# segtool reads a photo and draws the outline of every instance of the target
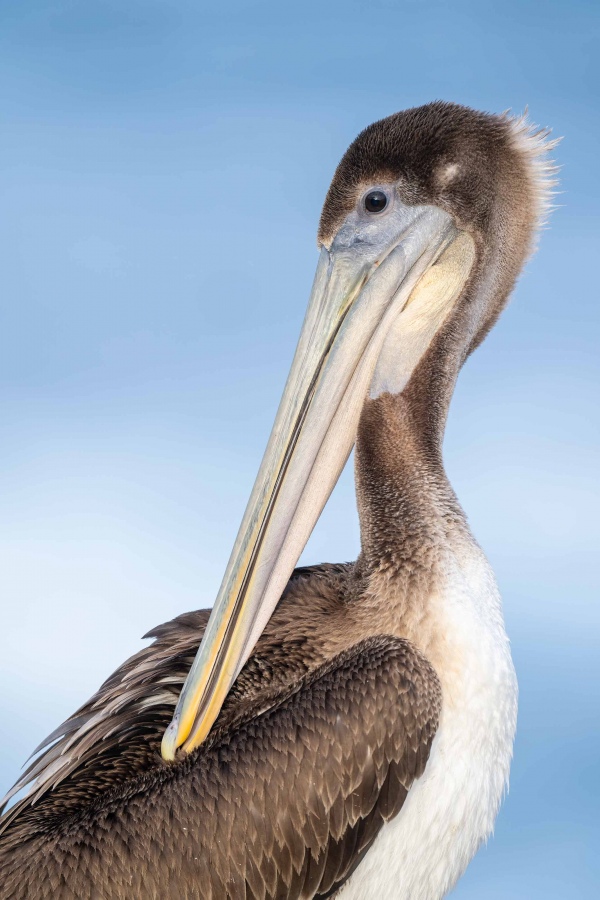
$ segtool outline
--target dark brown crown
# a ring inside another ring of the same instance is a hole
[[[341,224],[367,186],[381,182],[398,182],[401,199],[408,204],[436,204],[452,214],[461,228],[485,234],[490,225],[497,199],[501,195],[522,219],[527,218],[532,234],[538,220],[546,209],[553,169],[544,157],[554,144],[546,140],[548,131],[533,129],[525,119],[479,112],[456,104],[437,101],[426,105],[400,112],[374,123],[363,130],[347,150],[337,168],[323,207],[318,234],[319,242],[329,245]]]

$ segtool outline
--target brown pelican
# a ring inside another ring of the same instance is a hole
[[[520,120],[438,102],[391,116],[364,129],[345,154],[336,171],[322,211],[318,235],[320,259],[299,343],[263,462],[213,611],[190,612],[148,633],[155,641],[117,669],[90,701],[50,735],[14,791],[29,790],[4,814],[0,859],[3,898],[326,898],[340,893],[344,900],[437,900],[451,889],[492,827],[507,782],[516,718],[517,686],[495,581],[444,472],[441,447],[449,403],[461,364],[494,324],[529,253],[547,205],[551,175],[547,135]],[[354,444],[361,554],[354,564],[293,568]]]

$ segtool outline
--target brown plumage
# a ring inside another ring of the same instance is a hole
[[[441,699],[439,682],[429,663],[409,642],[389,636],[370,637],[322,662],[312,639],[267,633],[240,678],[209,741],[184,761],[169,767],[159,757],[160,742],[209,614],[203,611],[185,615],[152,631],[156,642],[121,666],[94,697],[55,733],[64,735],[55,747],[64,751],[73,734],[77,740],[67,751],[74,761],[48,783],[34,806],[28,798],[16,807],[16,815],[4,834],[0,870],[3,896],[13,898],[92,898],[99,883],[106,897],[166,897],[175,889],[181,897],[324,897],[342,883],[366,851],[384,823],[398,812],[413,781],[423,773],[437,724]],[[302,583],[304,598],[311,598],[313,583],[324,620],[340,602],[339,583],[343,567],[320,567],[299,571],[290,588]],[[100,722],[88,742],[84,725],[122,694],[123,708]],[[282,618],[292,597],[289,593],[282,602]],[[197,800],[202,816],[189,815]],[[242,773],[248,792],[239,794]]]
[[[477,257],[462,291],[400,394],[385,393],[365,401],[357,434],[356,473],[362,549],[356,564],[298,569],[227,698],[208,740],[190,755],[167,765],[159,755],[160,742],[205,629],[209,612],[188,613],[148,634],[156,640],[116,671],[93,698],[55,732],[17,786],[31,789],[0,821],[0,882],[4,898],[159,898],[323,898],[332,895],[358,867],[385,823],[399,814],[409,790],[425,769],[439,722],[449,721],[468,677],[464,651],[439,609],[453,565],[467,583],[470,561],[479,553],[442,465],[441,444],[449,402],[460,365],[496,320],[532,245],[535,227],[545,209],[548,168],[543,165],[544,134],[532,134],[524,123],[440,102],[398,114],[367,128],[350,147],[338,167],[322,212],[318,239],[327,247],[368,184],[393,180],[404,205],[433,204],[451,214],[457,226],[472,237]],[[438,881],[446,891],[458,874]]]

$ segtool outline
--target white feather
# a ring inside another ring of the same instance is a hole
[[[385,826],[357,870],[338,894],[344,900],[439,900],[451,890],[484,840],[490,835],[508,780],[517,715],[517,684],[501,610],[501,603],[494,576],[479,546],[462,542],[448,554],[443,591],[431,600],[436,612],[436,628],[442,628],[454,661],[446,672],[439,671],[443,693],[442,715],[425,773],[410,791],[399,816]]]

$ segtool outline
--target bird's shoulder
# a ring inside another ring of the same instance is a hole
[[[26,828],[77,812],[125,782],[161,764],[160,749],[162,736],[172,717],[176,703],[204,633],[211,611],[204,609],[187,612],[153,628],[144,635],[151,643],[129,658],[106,679],[93,696],[47,736],[32,753],[33,760],[5,798],[4,803],[23,791],[23,795],[0,819],[0,834],[18,825]],[[303,633],[302,618],[289,613],[291,607],[309,612],[317,606],[336,602],[350,565],[321,564],[294,570],[279,607],[279,623],[262,637],[227,698],[221,718],[222,723],[230,722],[256,694],[302,675],[317,663],[306,628]]]
[[[315,653],[315,637],[283,624],[290,604],[302,603],[330,614],[336,611],[347,569],[333,566],[296,570],[282,599],[278,626],[265,636],[238,679],[206,743],[175,764],[164,764],[159,755],[160,742],[208,619],[209,611],[190,612],[149,632],[155,642],[130,659],[108,679],[93,698],[49,737],[50,744],[22,782],[43,778],[8,815],[5,845],[5,877],[25,886],[31,859],[41,855],[44,868],[62,879],[64,871],[73,869],[74,896],[83,897],[98,877],[98,867],[106,866],[128,897],[136,878],[151,897],[166,894],[175,886],[201,883],[206,898],[330,897],[357,867],[385,822],[397,815],[413,782],[424,772],[441,710],[441,687],[432,666],[410,642],[393,635],[371,635],[322,660]],[[146,852],[149,845],[162,847],[159,858]]]
[[[94,896],[110,874],[111,897],[168,896],[169,892],[211,900],[326,898],[332,896],[357,868],[383,826],[400,812],[412,784],[425,770],[439,718],[441,699],[438,680],[429,664],[407,640],[381,634],[362,641],[322,664],[283,691],[279,687],[250,701],[227,726],[218,725],[202,746],[178,763],[151,769],[119,790],[107,792],[100,807],[91,806],[54,833],[30,836],[3,868],[0,852],[0,870],[6,883],[15,884],[17,900],[45,900],[53,896],[49,885],[66,878],[62,896],[71,900]],[[31,860],[49,875],[42,886],[32,873]]]

